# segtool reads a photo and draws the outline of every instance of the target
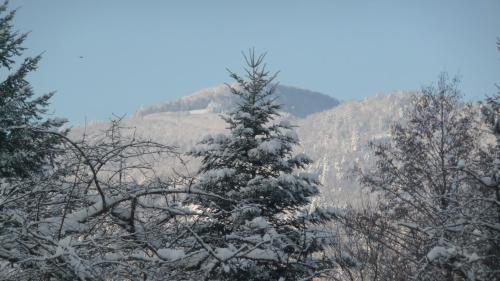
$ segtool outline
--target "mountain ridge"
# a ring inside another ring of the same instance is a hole
[[[133,116],[142,117],[152,114],[166,112],[182,112],[203,113],[203,111],[217,113],[227,112],[233,108],[237,101],[237,97],[232,94],[227,85],[217,85],[215,86],[206,88],[196,91],[188,96],[186,96],[170,101],[166,101],[142,108],[137,111]],[[335,98],[321,93],[292,86],[278,85],[275,94],[278,97],[277,102],[283,104],[282,111],[297,117],[303,117],[318,112],[330,109],[336,106],[341,102]]]

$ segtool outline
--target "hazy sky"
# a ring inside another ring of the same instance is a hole
[[[31,32],[25,44],[30,55],[45,51],[39,70],[29,77],[38,93],[58,91],[52,102],[52,109],[60,116],[67,117],[74,124],[89,120],[107,118],[112,113],[129,115],[141,106],[186,95],[201,88],[229,81],[225,67],[238,72],[242,66],[241,51],[254,47],[259,51],[267,51],[269,69],[281,71],[279,78],[281,83],[322,92],[343,100],[356,99],[382,92],[416,89],[435,80],[441,71],[462,75],[462,89],[471,100],[496,92],[495,84],[500,82],[500,54],[495,45],[500,32],[500,1],[370,1],[238,1],[234,0],[186,1],[35,0],[11,0],[10,7],[20,7],[14,24],[19,30]]]

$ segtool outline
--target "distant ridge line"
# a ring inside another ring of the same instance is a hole
[[[216,113],[225,112],[231,109],[237,100],[237,97],[233,96],[226,85],[218,85],[199,90],[188,96],[182,97],[176,100],[161,102],[157,104],[140,109],[134,115],[137,117],[142,117],[150,114],[167,112],[197,111],[206,109],[206,111]],[[279,98],[277,101],[283,104],[283,111],[291,115],[298,117],[304,117],[311,114],[333,108],[339,104],[339,100],[327,95],[313,91],[291,86],[279,85],[277,88],[276,93]]]

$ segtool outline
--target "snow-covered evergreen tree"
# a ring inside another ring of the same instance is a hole
[[[202,161],[199,175],[192,188],[215,194],[219,196],[190,196],[186,202],[205,214],[196,220],[188,222],[185,227],[194,238],[175,245],[183,248],[186,256],[196,257],[197,262],[187,271],[201,272],[207,280],[294,280],[311,278],[327,273],[334,265],[334,261],[325,255],[325,246],[332,241],[330,233],[321,227],[323,222],[331,218],[331,212],[318,210],[308,215],[305,207],[318,192],[318,179],[312,174],[295,172],[312,162],[306,155],[293,155],[293,147],[299,143],[297,136],[288,122],[278,121],[280,105],[275,102],[273,81],[276,76],[269,73],[263,63],[264,55],[256,56],[252,50],[246,58],[246,79],[234,73],[230,75],[237,83],[236,87],[229,86],[233,94],[240,97],[240,102],[233,112],[224,118],[230,131],[229,135],[208,136],[191,152],[192,156],[200,157]]]
[[[48,94],[35,97],[33,90],[26,78],[27,74],[36,69],[40,56],[26,58],[22,61],[15,61],[21,56],[24,49],[22,45],[27,34],[20,34],[12,29],[12,20],[15,15],[15,11],[8,12],[7,3],[3,3],[0,7],[0,71],[8,76],[0,82],[0,178],[27,177],[32,174],[41,172],[43,168],[51,162],[58,151],[57,147],[61,140],[54,135],[44,134],[39,131],[56,130],[62,126],[65,121],[59,118],[47,119],[46,115],[48,102],[53,94]],[[20,64],[15,71],[10,72],[11,69],[16,68],[16,64]]]

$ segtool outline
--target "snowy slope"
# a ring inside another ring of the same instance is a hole
[[[319,173],[324,189],[322,198],[326,201],[333,201],[341,203],[352,201],[353,198],[358,198],[359,186],[353,176],[352,171],[354,167],[365,169],[373,165],[373,157],[367,145],[372,141],[382,141],[388,137],[391,125],[401,120],[404,110],[408,106],[411,93],[401,92],[396,92],[389,94],[379,94],[360,101],[353,101],[345,102],[331,110],[309,116],[304,119],[299,120],[297,131],[302,144],[301,149],[310,155],[315,161],[310,168]]]

